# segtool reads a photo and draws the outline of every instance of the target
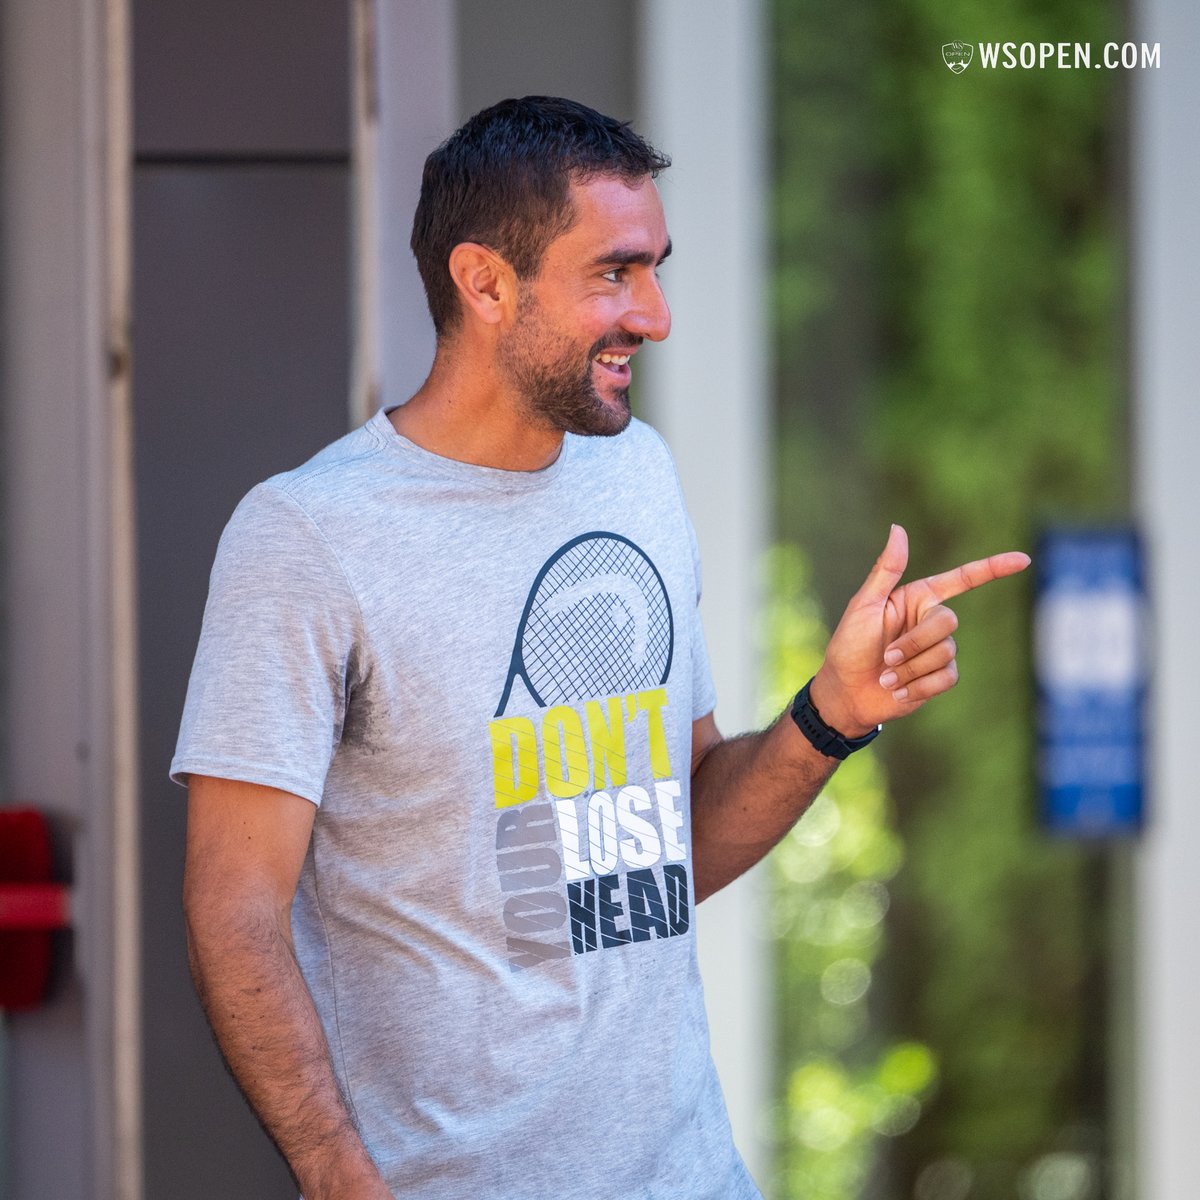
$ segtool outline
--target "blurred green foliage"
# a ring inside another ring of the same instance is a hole
[[[1042,523],[1096,521],[1125,516],[1127,497],[1121,144],[1126,78],[1120,71],[983,70],[977,60],[960,76],[945,69],[940,46],[948,41],[1120,42],[1122,9],[1096,0],[892,0],[886,5],[827,5],[814,0],[773,0],[775,317],[779,441],[777,513],[781,534],[811,553],[815,592],[835,615],[883,545],[889,520],[905,524],[913,547],[912,575],[930,573],[1002,548],[1028,548]],[[961,683],[954,693],[879,739],[906,864],[888,886],[887,942],[873,964],[872,1010],[881,1028],[932,1049],[938,1078],[913,1129],[889,1142],[885,1158],[860,1185],[783,1186],[779,1195],[831,1200],[867,1195],[895,1200],[1009,1200],[1048,1178],[1077,1180],[1055,1200],[1093,1196],[1104,1115],[1105,857],[1095,849],[1046,840],[1033,819],[1027,579],[993,585],[958,601]],[[789,974],[816,971],[819,964],[788,948],[782,953],[781,990],[802,996]],[[781,1091],[797,1086],[785,1065]]]

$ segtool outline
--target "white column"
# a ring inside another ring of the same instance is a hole
[[[723,733],[739,732],[756,724],[759,564],[766,534],[768,332],[764,324],[765,261],[764,232],[768,195],[765,165],[766,107],[762,15],[759,0],[643,0],[640,131],[674,160],[659,182],[675,253],[661,271],[674,322],[670,339],[641,357],[646,415],[667,439],[675,454],[704,558],[703,614],[718,695],[717,719]],[[762,907],[762,881],[753,873],[703,905],[698,914],[699,945],[714,1051],[740,1150],[760,1184],[767,1179],[765,1124],[771,1045],[768,958]]]
[[[0,1193],[15,1197],[86,1195],[97,1200],[137,1200],[141,1195],[141,1143],[136,645],[129,339],[129,184],[130,154],[128,12],[125,0],[29,0],[0,6],[0,285],[0,394],[3,400],[4,624],[0,639],[4,685],[4,803],[33,805],[48,814],[74,866],[72,956],[45,1006],[6,1018],[9,1145],[0,1172]]]
[[[375,37],[377,72],[377,159],[375,167],[373,230],[364,230],[361,258],[378,264],[378,278],[368,286],[376,290],[370,301],[378,307],[362,313],[359,319],[375,323],[367,344],[378,346],[378,385],[369,392],[376,401],[394,405],[407,399],[422,384],[433,358],[434,337],[420,278],[408,245],[425,157],[458,125],[457,96],[456,5],[440,0],[376,0]]]
[[[1200,803],[1195,746],[1200,720],[1200,637],[1200,492],[1196,482],[1200,457],[1200,373],[1197,369],[1196,330],[1200,320],[1197,219],[1200,206],[1200,86],[1194,66],[1200,59],[1200,9],[1190,0],[1140,0],[1133,10],[1136,39],[1161,43],[1162,68],[1133,73],[1135,116],[1132,130],[1134,375],[1137,506],[1148,537],[1151,596],[1156,615],[1156,647],[1150,727],[1153,735],[1149,822],[1137,862],[1137,1044],[1139,1059],[1139,1162],[1137,1195],[1150,1200],[1192,1200],[1200,1177],[1200,1034],[1196,1006],[1200,990]]]

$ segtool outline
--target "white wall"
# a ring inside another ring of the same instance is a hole
[[[1195,1009],[1200,990],[1200,792],[1196,748],[1200,716],[1200,485],[1200,375],[1195,352],[1200,321],[1200,243],[1196,222],[1200,207],[1200,85],[1200,9],[1190,0],[1143,0],[1134,6],[1134,38],[1161,43],[1162,68],[1134,73],[1135,113],[1131,139],[1133,201],[1133,340],[1137,508],[1149,541],[1151,598],[1156,612],[1156,650],[1150,726],[1152,734],[1149,825],[1137,860],[1136,1014],[1139,1087],[1137,1195],[1143,1200],[1193,1200],[1200,1177],[1200,1030]]]

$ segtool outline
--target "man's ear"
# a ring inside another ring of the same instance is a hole
[[[517,290],[515,275],[509,264],[492,250],[480,244],[465,241],[454,246],[449,257],[450,275],[459,293],[467,315],[472,315],[487,324],[499,324],[515,311]]]

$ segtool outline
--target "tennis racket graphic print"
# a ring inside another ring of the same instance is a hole
[[[621,694],[664,684],[670,672],[674,640],[673,613],[661,575],[647,554],[630,539],[611,532],[591,532],[576,537],[559,548],[542,567],[532,585],[518,628],[504,688],[495,716],[503,715],[518,677],[540,707],[546,707],[582,698]]]

